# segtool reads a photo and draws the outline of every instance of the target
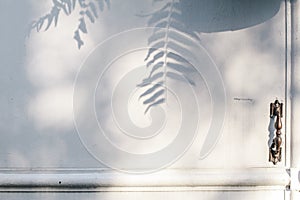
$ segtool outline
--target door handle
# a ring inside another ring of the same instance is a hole
[[[273,138],[272,143],[269,149],[269,162],[271,162],[275,165],[278,163],[276,162],[281,162],[282,148],[281,146],[282,142],[282,136],[281,138],[282,132],[281,133],[282,125],[282,120],[281,122],[283,107],[283,103],[281,103],[277,100],[275,100],[275,102],[270,104],[270,117],[274,119],[275,122],[274,125],[276,132],[276,136]]]

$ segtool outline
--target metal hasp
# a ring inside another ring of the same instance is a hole
[[[270,116],[271,118],[275,118],[275,122],[274,126],[276,130],[276,135],[272,142],[272,143],[269,149],[269,162],[271,162],[275,165],[278,163],[276,162],[281,162],[282,148],[281,146],[282,142],[282,136],[281,138],[282,131],[281,133],[282,125],[282,120],[281,122],[283,107],[283,103],[279,103],[278,99],[277,101],[276,99],[275,102],[270,104]]]

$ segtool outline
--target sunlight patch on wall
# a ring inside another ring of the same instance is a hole
[[[29,105],[29,116],[33,118],[36,123],[35,123],[38,128],[48,128],[55,127],[66,128],[72,126],[73,118],[72,101],[73,95],[72,85],[66,85],[64,86],[62,85],[59,87],[48,88],[38,93],[35,98],[32,99]]]
[[[30,36],[27,41],[27,53],[26,68],[27,76],[30,82],[34,86],[35,91],[28,106],[28,114],[37,129],[51,129],[66,130],[73,127],[73,112],[72,108],[73,83],[75,80],[78,69],[92,47],[93,43],[87,34],[84,39],[87,44],[80,50],[77,49],[77,45],[73,38],[74,27],[76,27],[78,23],[78,16],[67,16],[62,13],[59,17],[59,21],[57,27],[52,26],[46,31],[35,32],[35,30],[32,31]],[[47,14],[51,10],[52,0],[47,3],[33,0],[31,1],[34,13],[33,15],[38,17]]]

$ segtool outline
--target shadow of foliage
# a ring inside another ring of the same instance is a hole
[[[150,75],[141,82],[138,86],[147,88],[145,92],[139,96],[144,99],[143,104],[147,105],[145,112],[146,113],[154,106],[164,103],[167,97],[167,79],[171,79],[179,81],[187,82],[192,85],[195,85],[194,81],[190,79],[189,73],[195,72],[195,70],[191,64],[185,59],[181,55],[180,49],[185,49],[186,35],[196,40],[200,40],[197,34],[192,31],[188,30],[182,21],[182,15],[180,3],[175,1],[171,1],[166,3],[161,9],[149,15],[148,26],[156,28],[148,39],[148,44],[150,48],[145,59],[146,65],[150,70]]]
[[[53,5],[50,12],[36,20],[31,23],[30,27],[30,31],[34,29],[38,32],[42,30],[47,31],[51,25],[57,26],[60,13],[62,12],[66,15],[70,15],[71,13],[75,11],[76,6],[79,6],[79,26],[75,29],[73,38],[76,40],[79,50],[84,43],[81,37],[81,33],[87,34],[86,24],[87,18],[89,22],[94,23],[98,16],[98,12],[104,10],[105,6],[109,9],[110,7],[110,0],[92,0],[88,1],[84,0],[53,0]]]
[[[281,0],[231,0],[227,2],[220,0],[191,0],[187,1],[181,0],[152,0],[153,4],[159,2],[163,2],[162,7],[151,14],[145,15],[140,15],[140,17],[149,17],[147,27],[156,27],[152,34],[148,39],[149,50],[144,62],[151,72],[138,86],[146,89],[140,96],[146,106],[145,113],[155,106],[166,102],[168,84],[167,83],[168,79],[185,82],[191,85],[195,85],[195,82],[190,78],[189,74],[195,72],[194,68],[186,59],[181,56],[183,51],[189,51],[187,41],[191,38],[196,41],[201,41],[197,32],[216,32],[232,30],[237,30],[253,26],[261,23],[273,17],[279,10]],[[73,38],[76,40],[79,50],[85,42],[81,39],[81,34],[87,34],[88,32],[86,25],[87,22],[94,23],[99,16],[99,12],[104,10],[105,7],[110,8],[110,0],[53,0],[53,5],[51,11],[37,20],[32,22],[30,30],[34,29],[38,32],[41,30],[48,30],[51,25],[57,26],[59,16],[61,12],[68,15],[75,11],[76,6],[79,6],[79,23],[74,32]],[[194,52],[189,52],[192,56]]]
[[[147,105],[146,112],[152,107],[165,102],[167,94],[167,79],[171,79],[183,81],[191,85],[196,85],[190,78],[189,73],[196,71],[185,59],[181,57],[183,51],[187,51],[192,55],[196,52],[189,52],[187,37],[182,36],[185,35],[197,41],[201,40],[196,32],[212,32],[231,31],[238,30],[253,26],[262,23],[271,18],[277,13],[280,7],[281,0],[233,0],[225,2],[221,0],[169,0],[158,10],[148,15],[144,15],[144,17],[149,17],[148,26],[157,28],[153,33],[148,40],[149,50],[145,60],[148,68],[150,68],[150,75],[137,86],[146,87],[146,91],[139,98],[145,98],[143,104]],[[158,0],[153,0],[154,4]]]

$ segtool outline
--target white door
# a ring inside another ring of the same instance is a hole
[[[299,187],[299,141],[297,119],[299,107],[298,90],[299,85],[298,46],[298,1],[264,0],[227,1],[211,0],[127,0],[48,0],[44,2],[28,0],[20,2],[1,0],[0,4],[1,72],[1,98],[0,181],[1,199],[159,199],[211,199],[278,200],[297,199]],[[270,113],[270,103],[275,111]]]

